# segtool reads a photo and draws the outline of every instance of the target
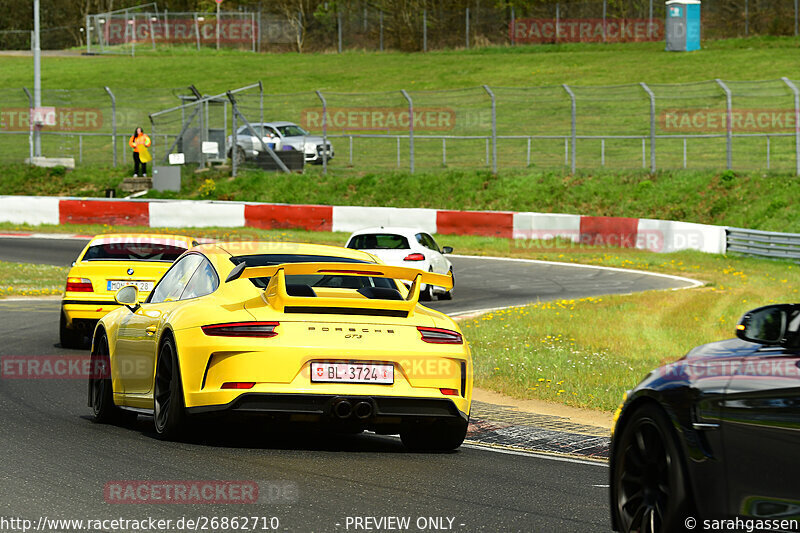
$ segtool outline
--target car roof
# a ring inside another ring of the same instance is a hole
[[[245,241],[241,242],[222,242],[199,245],[196,250],[208,255],[237,256],[272,254],[287,254],[332,256],[371,262],[376,261],[372,255],[362,251],[336,246],[289,242]]]
[[[356,231],[351,234],[351,237],[364,234],[395,234],[402,235],[407,237],[411,236],[412,237],[419,233],[430,233],[424,229],[418,228],[391,226],[383,226],[381,227],[376,227],[364,228]]]
[[[297,124],[293,122],[285,121],[276,121],[272,122],[254,123],[250,124],[253,126],[257,126],[261,125],[266,126],[276,126],[274,127],[283,126],[288,126],[290,125],[297,126]]]
[[[140,242],[142,241],[161,244],[168,244],[173,245],[181,243],[186,244],[187,248],[191,248],[196,241],[193,237],[182,235],[147,233],[113,233],[109,234],[100,234],[95,236],[90,240],[89,245],[96,245],[113,243]]]

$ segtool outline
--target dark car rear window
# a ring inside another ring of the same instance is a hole
[[[119,243],[111,243],[96,245],[89,247],[82,260],[86,261],[105,260],[122,260],[174,262],[178,257],[186,251],[186,248],[164,244],[148,242],[123,242]]]
[[[353,237],[347,248],[365,250],[388,249],[409,249],[408,241],[404,236],[393,234],[364,234]]]
[[[307,285],[313,287],[345,288],[358,289],[366,287],[375,287],[396,288],[391,279],[366,276],[348,276],[325,274],[318,275],[301,275],[287,276],[287,284]],[[287,254],[258,254],[260,255],[237,256],[229,258],[236,265],[244,262],[248,267],[259,266],[270,266],[288,263],[311,262],[336,262],[370,264],[370,262],[346,258],[332,256]],[[251,283],[260,288],[265,289],[269,282],[270,277],[251,278]]]

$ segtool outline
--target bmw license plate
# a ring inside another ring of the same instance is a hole
[[[394,366],[391,364],[382,364],[351,362],[311,362],[311,382],[337,382],[362,383],[393,384],[394,372]]]
[[[136,286],[140,292],[151,292],[154,286],[154,281],[144,281],[122,280],[107,280],[107,290],[114,292],[126,286],[131,285]]]

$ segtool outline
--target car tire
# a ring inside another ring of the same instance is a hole
[[[103,333],[97,338],[90,361],[90,368],[89,391],[93,417],[94,421],[101,423],[127,423],[135,421],[137,413],[123,410],[114,404],[113,397],[113,385],[110,375],[110,363],[108,341],[107,336]]]
[[[428,451],[441,452],[454,450],[462,444],[466,436],[468,425],[468,421],[457,420],[459,421],[435,422],[431,424],[422,424],[403,429],[400,434],[401,440],[406,448],[411,451]]]
[[[449,272],[452,277],[453,281],[453,288],[452,288],[448,291],[441,293],[438,297],[439,300],[452,300],[455,287],[455,279],[452,268],[451,268]]]
[[[60,319],[59,332],[60,344],[62,348],[73,349],[79,349],[84,347],[83,336],[81,330],[69,328],[67,325],[66,316],[62,310]]]
[[[654,404],[646,404],[635,411],[622,430],[616,452],[612,477],[612,504],[618,520],[617,525],[622,532],[641,531],[668,532],[685,530],[684,520],[692,514],[689,504],[689,491],[677,439],[671,423],[664,410]]]
[[[419,301],[431,301],[433,300],[432,289],[431,285],[427,284],[425,289],[420,291]]]
[[[163,342],[159,351],[153,388],[154,394],[154,407],[153,411],[155,431],[160,438],[167,440],[176,440],[183,436],[186,419],[183,391],[174,339],[167,337]]]

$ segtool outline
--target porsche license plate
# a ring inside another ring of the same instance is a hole
[[[384,364],[349,362],[311,362],[311,382],[338,382],[361,383],[393,384],[394,372],[394,368],[392,364]]]
[[[136,286],[140,292],[149,292],[153,289],[154,283],[153,281],[144,281],[122,280],[107,280],[107,291],[116,291],[126,286],[131,285]]]

